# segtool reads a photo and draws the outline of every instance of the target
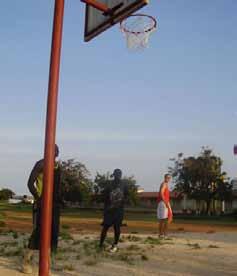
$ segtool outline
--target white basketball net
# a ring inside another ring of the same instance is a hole
[[[156,28],[156,21],[153,17],[145,15],[139,14],[135,15],[133,15],[127,18],[121,22],[120,27],[125,36],[127,44],[127,48],[131,50],[140,50],[146,48],[147,48],[150,36],[155,30]]]

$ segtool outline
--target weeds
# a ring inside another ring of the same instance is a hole
[[[136,236],[130,235],[126,237],[127,240],[131,242],[137,242],[142,240],[142,238]]]
[[[68,241],[69,240],[73,240],[73,239],[72,235],[65,231],[61,231],[60,236],[62,239],[63,240]]]
[[[148,261],[149,259],[147,255],[143,254],[141,256],[141,260],[144,261]]]
[[[138,251],[142,249],[138,246],[136,245],[135,245],[131,245],[127,247],[126,250],[129,251]]]
[[[219,246],[215,245],[209,245],[208,248],[216,249],[217,248],[221,248]]]
[[[71,264],[66,264],[65,266],[64,264],[63,270],[70,271],[71,271],[75,270],[74,266]]]
[[[98,262],[97,258],[92,258],[90,259],[85,261],[84,264],[88,266],[95,266]]]
[[[133,257],[129,254],[127,253],[128,254],[124,253],[123,253],[116,255],[116,258],[115,259],[125,262],[130,265],[134,265],[134,261],[135,261]]]
[[[186,244],[190,247],[192,247],[192,249],[201,249],[201,246],[197,243],[192,243],[194,244],[191,243]]]
[[[144,243],[152,245],[161,245],[161,243],[160,239],[151,237],[147,237],[144,242]]]
[[[70,226],[66,224],[63,224],[62,227],[62,229],[66,230],[70,229]]]
[[[3,221],[0,221],[0,227],[5,227],[6,225],[7,224]]]

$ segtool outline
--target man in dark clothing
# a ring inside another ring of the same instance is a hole
[[[124,215],[124,205],[128,195],[128,190],[126,186],[121,182],[122,172],[120,169],[115,169],[112,175],[114,179],[111,184],[106,187],[104,193],[104,213],[103,228],[101,233],[100,244],[100,248],[102,248],[107,234],[108,229],[112,226],[114,227],[114,242],[110,250],[112,252],[116,252],[118,249],[117,245],[120,237],[120,227],[121,227]]]
[[[33,231],[29,240],[28,248],[24,255],[23,263],[23,267],[22,271],[27,274],[32,272],[32,269],[30,265],[30,261],[33,254],[33,250],[39,250],[40,244],[40,235],[41,215],[42,205],[43,183],[43,174],[44,160],[42,159],[36,163],[31,172],[28,182],[28,186],[29,190],[34,197],[33,212]],[[53,201],[52,223],[51,234],[51,251],[56,253],[58,242],[59,227],[60,215],[60,205],[62,204],[61,189],[61,182],[60,184],[61,177],[61,173],[59,164],[55,161],[54,174]],[[57,158],[59,154],[59,150],[57,145],[55,145],[55,158]]]

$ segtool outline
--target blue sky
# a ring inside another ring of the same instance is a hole
[[[61,158],[75,158],[84,163],[91,172],[92,179],[97,171],[101,172],[111,171],[116,167],[120,167],[126,175],[135,175],[138,183],[148,191],[157,189],[169,164],[169,159],[179,152],[190,154],[198,154],[202,146],[209,146],[224,159],[224,169],[233,177],[237,174],[237,160],[232,153],[233,144],[237,142],[237,51],[237,0],[194,0],[168,0],[152,1],[148,7],[144,7],[141,11],[157,17],[159,28],[150,38],[150,47],[144,51],[134,53],[127,51],[124,38],[117,25],[87,44],[83,42],[84,22],[84,5],[78,0],[65,2],[65,15],[58,114],[57,140],[61,150]],[[42,157],[44,141],[44,128],[53,9],[54,1],[50,0],[32,1],[21,1],[13,0],[2,2],[0,12],[0,85],[1,89],[0,108],[0,187],[11,187],[18,193],[27,193],[27,179],[34,162]]]

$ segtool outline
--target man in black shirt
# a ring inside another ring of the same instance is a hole
[[[111,184],[106,187],[104,193],[104,215],[103,228],[101,233],[100,244],[100,248],[102,248],[107,234],[108,229],[112,226],[114,227],[114,242],[110,250],[112,252],[116,252],[118,249],[117,245],[120,237],[120,227],[121,227],[124,215],[124,205],[128,194],[128,190],[126,186],[121,182],[122,172],[120,169],[115,169],[112,175],[114,179]]]

